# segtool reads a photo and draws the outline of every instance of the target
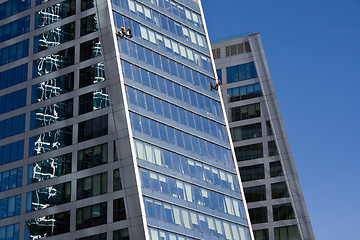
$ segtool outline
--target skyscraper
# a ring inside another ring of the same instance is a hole
[[[221,99],[217,91],[211,91],[208,85],[215,84],[213,63],[210,56],[210,47],[200,3],[195,0],[96,0],[8,0],[0,4],[0,222],[0,239],[37,239],[41,238],[94,240],[99,239],[165,239],[174,240],[197,239],[251,239],[252,234],[236,163],[233,152]]]
[[[239,167],[254,234],[256,240],[306,240],[315,239],[291,152],[273,86],[260,37],[258,33],[212,43],[213,54],[216,62],[218,76],[222,81],[221,89],[223,94],[236,156]]]

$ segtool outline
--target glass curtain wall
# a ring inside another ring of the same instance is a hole
[[[150,239],[176,239],[174,232],[178,232],[177,239],[193,239],[191,237],[205,239],[250,239],[249,230],[231,151],[218,92],[209,90],[209,83],[215,84],[214,69],[212,68],[205,30],[202,21],[200,9],[196,1],[148,0],[113,0],[112,4],[115,30],[119,32],[121,27],[130,28],[134,37],[117,38],[127,96],[138,166],[141,177],[142,191]]]

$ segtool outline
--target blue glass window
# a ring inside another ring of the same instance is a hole
[[[0,139],[6,138],[20,133],[24,132],[25,122],[25,114],[24,114],[17,116],[7,119],[0,121]]]
[[[178,84],[162,77],[161,76],[150,73],[151,79],[151,84],[147,83],[147,87],[148,86],[157,88],[153,88],[172,97],[176,97],[176,99],[179,94],[179,100],[182,100],[196,107],[198,107],[208,112],[218,116],[222,116],[222,112],[221,107],[219,102],[192,90]],[[123,69],[123,74],[127,77],[145,85],[142,80],[142,76],[147,76],[145,81],[149,81],[148,79],[148,75],[143,73],[148,71],[140,68],[125,61],[122,61]],[[192,80],[192,75],[190,69],[185,68],[189,70],[190,76],[189,76]],[[140,104],[143,102],[138,99],[138,103]],[[134,73],[134,77],[129,74]],[[143,75],[138,74],[141,71]],[[183,92],[181,97],[180,92]],[[207,91],[209,90],[207,87]]]
[[[22,183],[22,176],[23,174],[22,167],[20,167],[7,171],[1,172],[0,175],[0,192],[3,191],[5,191],[19,187],[21,187]]]
[[[12,38],[14,38],[23,34],[29,32],[30,24],[30,16],[27,16],[11,22],[7,24],[0,26],[0,43],[4,41],[6,41]],[[1,4],[0,7],[1,9]]]
[[[10,93],[6,95],[0,96],[0,102],[2,103],[0,106],[0,114],[15,110],[16,109],[23,107],[26,105],[26,88],[25,88],[18,91]]]
[[[22,65],[21,65],[11,69],[4,71],[0,73],[0,90],[18,84],[27,80],[28,65],[27,63]]]
[[[141,173],[142,179],[142,184],[147,186],[147,188],[170,195],[170,196],[182,199],[202,206],[206,206],[225,213],[241,218],[246,219],[243,209],[243,203],[238,199],[218,193],[214,191],[178,180],[171,177],[167,176],[143,169],[141,169]],[[189,165],[191,174],[195,177],[200,178],[200,172],[196,173],[195,165],[194,161],[189,161]],[[177,190],[176,192],[175,189],[170,194],[169,187],[176,182]]]
[[[0,66],[4,65],[6,64],[17,60],[28,56],[29,52],[29,40],[27,39],[23,41],[22,41],[4,48],[0,49],[0,55],[1,57],[0,62]]]
[[[181,59],[185,59],[191,62],[189,64],[195,64],[204,69],[208,71],[208,74],[213,74],[211,70],[212,68],[210,61],[210,57],[181,43],[177,41],[171,40],[160,32],[155,32],[147,27],[148,26],[141,25],[126,17],[114,12],[114,18],[117,19],[119,18],[123,20],[119,21],[123,24],[124,21],[129,23],[124,24],[129,26],[138,25],[140,28],[140,35],[136,35],[134,31],[134,37],[139,38],[147,42],[149,41],[155,45],[164,50],[172,54],[174,53],[176,55]],[[145,55],[144,50],[137,45],[139,55],[138,57],[141,61],[146,62],[151,65],[153,65],[153,58],[151,54],[150,50],[145,48]],[[169,25],[172,32],[176,34],[175,30],[175,26],[173,20],[169,20]],[[127,51],[126,43],[122,43],[119,40],[119,46],[125,49],[122,53],[128,54]],[[201,42],[205,42],[205,37],[197,33],[198,39],[202,39]],[[191,31],[191,36],[196,36],[195,32]],[[136,55],[134,51],[131,56],[135,57]],[[117,25],[118,29],[119,28],[124,25]],[[129,45],[130,53],[132,49]],[[181,37],[183,35],[181,29]],[[131,45],[134,43],[128,43]],[[146,54],[146,60],[144,59]],[[171,70],[177,70],[175,68]],[[134,29],[134,27],[131,28]],[[204,46],[204,44],[201,45]]]
[[[5,226],[0,227],[0,239],[3,240],[19,240],[19,223],[15,223],[17,224],[13,224]]]
[[[259,77],[257,75],[257,74],[254,62],[250,62],[248,63],[242,64],[226,68],[227,78],[227,83],[231,83]]]
[[[222,69],[217,69],[216,72],[217,72],[217,76],[220,81],[221,85],[222,83]]]
[[[186,228],[201,232],[206,235],[207,234],[212,234],[220,238],[225,239],[239,239],[250,240],[250,235],[249,231],[247,227],[225,221],[216,217],[199,213],[194,211],[168,204],[145,197],[144,199],[146,212],[147,212],[147,217],[153,218],[173,224],[179,225]],[[209,236],[204,238],[207,239],[212,237]],[[164,209],[166,209],[166,213],[165,215]]]
[[[147,118],[143,116],[139,119],[138,115],[132,112],[130,115],[133,129],[140,132],[151,136],[157,139],[161,140],[159,130],[159,126],[163,124]],[[208,148],[215,148],[216,156],[210,154],[211,151],[206,152],[206,156],[226,164],[233,166],[233,163],[231,155],[230,150],[210,142],[206,141]],[[198,137],[193,136],[181,131],[179,131],[175,134],[180,137],[180,140],[172,141],[177,143],[177,146],[181,146],[178,144],[181,143],[184,138],[185,148],[190,151],[195,151],[196,153],[200,153],[199,146]],[[144,124],[141,123],[146,119],[150,120],[150,124],[151,134],[148,133],[145,127],[140,127]],[[163,128],[162,127],[163,131],[167,131],[167,130]],[[167,127],[171,128],[170,126]],[[191,139],[194,138],[194,140]]]
[[[262,93],[260,83],[254,83],[256,84],[251,84],[239,87],[233,88],[231,88],[227,90],[228,96],[228,100],[229,102],[233,102],[248,99],[262,96]]]
[[[4,1],[1,5],[0,3],[0,20],[1,20],[8,17],[20,12],[24,11],[30,8],[31,4],[31,0],[9,0],[5,2]]]
[[[0,147],[0,165],[6,164],[12,162],[19,160],[23,158],[24,146],[24,141],[22,140],[17,142],[16,142],[1,146]],[[1,121],[0,124],[1,126]]]
[[[1,219],[14,216],[20,214],[21,204],[21,195],[15,195],[17,196],[7,197],[9,198],[0,199],[0,219]]]

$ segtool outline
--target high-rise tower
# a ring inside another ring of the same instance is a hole
[[[183,240],[188,239],[251,239],[251,229],[233,152],[221,99],[217,91],[209,89],[210,83],[215,84],[213,63],[210,56],[210,47],[200,3],[195,0],[95,0],[8,0],[0,4],[0,233],[0,239],[36,239],[48,237],[52,239],[153,239]],[[132,30],[132,34],[115,33],[122,27]]]
[[[259,33],[212,43],[212,47],[217,69],[218,76],[222,81],[221,89],[223,94],[235,151],[243,184],[250,217],[256,240],[311,240],[315,239],[291,152],[273,86]]]

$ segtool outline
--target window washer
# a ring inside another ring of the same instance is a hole
[[[214,90],[218,90],[218,88],[220,85],[220,81],[218,80],[216,80],[216,84],[214,87],[210,82],[210,90],[211,92],[214,88]]]
[[[129,26],[126,33],[126,35],[128,38],[132,38],[133,37],[132,32]]]

